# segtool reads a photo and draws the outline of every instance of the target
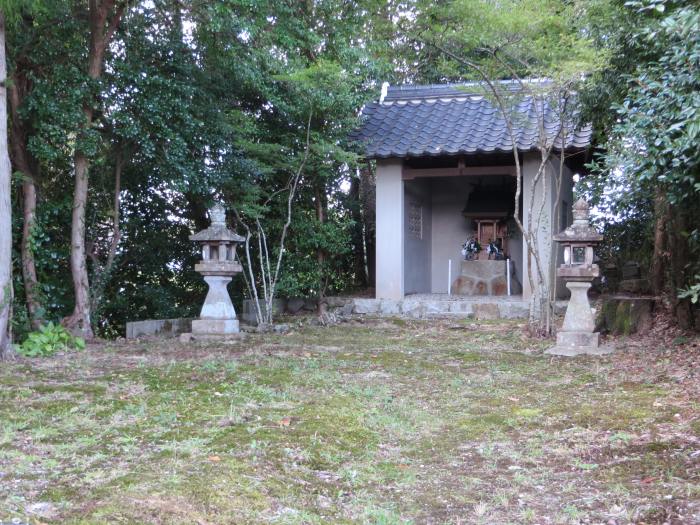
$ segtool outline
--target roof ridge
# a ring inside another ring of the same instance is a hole
[[[388,86],[386,96],[382,98],[382,102],[387,102],[401,100],[425,100],[437,98],[467,97],[484,94],[484,89],[488,87],[485,81],[466,81],[443,84],[404,84]],[[547,85],[552,83],[551,79],[545,78],[528,78],[524,79],[503,79],[495,82],[514,91],[520,90],[521,84],[536,84]],[[473,88],[483,88],[478,91]]]

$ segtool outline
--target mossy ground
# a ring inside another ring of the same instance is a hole
[[[347,323],[329,328],[303,328],[285,335],[255,335],[234,344],[182,344],[174,340],[92,345],[86,352],[9,364],[0,369],[0,520],[18,517],[44,523],[81,524],[122,523],[205,524],[258,523],[455,523],[700,523],[698,395],[693,382],[669,374],[668,363],[620,339],[616,354],[603,358],[551,358],[542,353],[548,342],[529,339],[515,322],[389,321]]]

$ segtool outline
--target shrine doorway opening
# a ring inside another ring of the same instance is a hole
[[[455,295],[506,295],[508,277],[512,294],[520,294],[522,279],[522,236],[513,219],[515,187],[515,178],[508,169],[496,174],[451,176],[404,176],[404,246],[403,260],[405,294],[432,293],[451,293]],[[478,252],[468,257],[474,260],[465,261],[463,245],[471,239],[477,240],[480,247]],[[499,247],[500,255],[489,253],[489,245]]]

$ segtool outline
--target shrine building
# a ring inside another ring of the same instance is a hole
[[[379,101],[369,104],[362,111],[362,126],[352,137],[362,145],[365,157],[376,162],[376,298],[399,300],[410,294],[497,295],[511,294],[529,298],[531,293],[527,271],[529,259],[522,235],[514,220],[517,173],[507,121],[480,82],[442,85],[405,85],[388,87]],[[573,198],[573,174],[582,172],[590,157],[591,127],[574,127],[573,120],[541,97],[523,93],[519,83],[504,80],[497,85],[512,101],[509,117],[520,155],[522,190],[518,215],[526,230],[532,217],[540,217],[536,234],[545,269],[555,249],[551,236],[570,224]],[[533,192],[533,181],[541,162],[540,146],[547,141],[554,141],[553,154]],[[463,256],[463,244],[473,238],[481,246],[481,251]],[[564,157],[560,191],[555,187],[562,153]],[[547,81],[527,81],[546,91]],[[500,247],[500,254],[488,253],[488,245]]]

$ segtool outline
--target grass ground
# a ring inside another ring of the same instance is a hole
[[[181,343],[171,340],[93,345],[85,352],[44,359],[18,361],[0,369],[0,520],[16,517],[43,523],[82,524],[121,523],[204,524],[257,523],[369,523],[536,524],[595,523],[700,523],[700,410],[695,366],[677,366],[675,356],[700,354],[698,339],[648,343],[633,339],[617,341],[618,351],[612,357],[567,359],[544,356],[545,342],[528,339],[514,322],[390,321],[348,323],[328,328],[302,328],[288,334],[252,335],[246,341],[230,344]]]

